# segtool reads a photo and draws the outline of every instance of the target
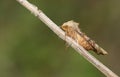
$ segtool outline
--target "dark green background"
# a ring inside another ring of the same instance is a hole
[[[43,23],[26,9],[22,6],[16,1],[12,0],[0,0],[0,77],[106,77],[92,65],[70,47],[66,49],[65,42],[59,38]],[[120,47],[120,0],[29,0],[29,1],[37,6],[49,17],[58,25],[63,25],[61,24],[67,21],[72,20],[73,20],[77,22],[80,22],[80,27],[82,30],[84,32],[93,39],[109,53],[107,56],[99,56],[92,52],[91,53],[101,61],[113,71],[119,75],[120,75],[120,51],[119,53]]]

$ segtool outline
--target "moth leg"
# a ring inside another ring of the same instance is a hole
[[[70,45],[66,42],[67,33],[65,33],[65,43],[67,49]]]
[[[65,40],[66,50],[70,45],[66,42],[66,38],[68,35],[67,31],[68,33],[68,31],[69,30],[65,31]]]
[[[78,45],[79,43],[78,38],[76,32],[74,32],[74,40],[75,40]]]

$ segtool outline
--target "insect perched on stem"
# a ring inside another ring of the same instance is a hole
[[[80,24],[78,23],[77,23],[72,20],[67,22],[66,22],[60,27],[65,31],[65,35],[69,36],[70,37],[74,40],[80,45],[87,50],[91,50],[97,53],[97,54],[101,54],[104,55],[108,54],[106,51],[99,46],[92,40],[82,32],[81,31],[78,26]]]

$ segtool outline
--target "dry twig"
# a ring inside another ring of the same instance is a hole
[[[38,8],[34,5],[30,3],[26,0],[17,0],[17,1],[30,11],[42,21],[56,34],[62,39],[64,40],[69,44],[80,54],[92,64],[98,69],[105,75],[108,77],[118,77],[118,75],[117,75],[109,69],[99,61],[93,56],[85,50],[82,46],[78,45],[75,41],[68,37],[65,37],[65,33],[53,22],[40,10],[38,10]]]

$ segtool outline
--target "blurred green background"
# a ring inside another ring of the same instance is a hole
[[[0,0],[0,77],[106,77],[92,65],[87,61],[73,49],[70,47],[66,49],[65,42],[56,36],[48,27],[26,9],[22,6],[16,1],[12,0]],[[29,0],[29,1],[37,6],[49,17],[57,24],[60,25],[65,22],[71,20],[73,20],[77,22],[80,22],[80,27],[82,30],[84,32],[93,39],[101,46],[106,50],[107,50],[109,54],[105,56],[99,56],[92,52],[89,52],[92,54],[96,57],[101,61],[113,71],[119,75],[120,75],[120,51],[119,53],[120,47],[120,0]]]

